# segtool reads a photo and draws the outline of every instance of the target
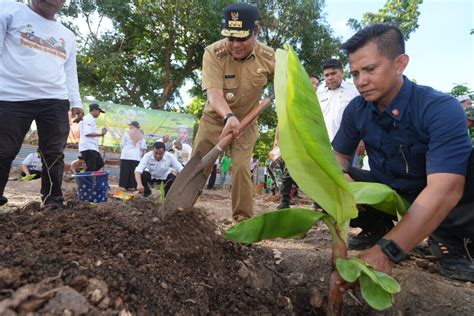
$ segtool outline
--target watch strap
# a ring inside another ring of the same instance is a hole
[[[406,254],[402,249],[395,241],[382,238],[376,244],[380,245],[382,250],[387,256],[391,261],[398,264],[400,262],[405,259],[406,255]]]
[[[229,112],[225,114],[224,117],[224,124],[226,124],[228,119],[231,117],[235,117],[235,114],[233,112]]]

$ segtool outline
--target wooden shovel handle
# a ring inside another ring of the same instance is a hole
[[[240,136],[244,132],[247,127],[255,121],[258,117],[272,102],[272,101],[269,97],[265,97],[261,102],[250,111],[240,123],[239,134]],[[231,144],[234,140],[234,133],[229,133],[220,140],[217,146],[222,150]]]

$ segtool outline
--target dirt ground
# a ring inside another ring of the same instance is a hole
[[[227,241],[222,237],[224,230],[231,225],[230,194],[229,190],[205,190],[194,209],[179,212],[163,224],[158,217],[159,199],[155,193],[149,198],[138,197],[130,201],[121,201],[110,198],[106,204],[81,203],[77,200],[74,181],[66,180],[64,184],[67,204],[63,209],[39,209],[39,181],[9,181],[5,194],[10,200],[8,205],[0,208],[0,315],[143,315],[234,314],[323,315],[330,265],[330,236],[324,225],[315,226],[302,239],[265,241],[254,245],[242,245]],[[344,315],[474,315],[474,287],[471,283],[454,281],[440,276],[425,244],[421,244],[401,265],[395,268],[394,276],[401,284],[402,292],[395,296],[395,306],[384,313],[377,313],[364,304],[358,292],[345,296]],[[256,194],[254,199],[256,214],[275,209],[279,198],[264,194]],[[110,179],[112,192],[118,190],[116,179]],[[309,201],[302,199],[299,206],[310,207]]]

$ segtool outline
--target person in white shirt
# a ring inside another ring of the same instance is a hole
[[[180,141],[175,141],[173,145],[173,150],[174,148],[175,155],[179,162],[180,162],[185,166],[188,162],[190,159],[192,151],[192,147],[189,145],[185,143],[181,143]]]
[[[98,130],[95,119],[99,117],[101,113],[106,113],[95,103],[89,104],[89,114],[85,115],[83,120],[80,124],[80,130],[79,151],[85,162],[87,167],[86,172],[97,171],[101,169],[105,165],[99,151],[98,138],[105,136],[108,129],[104,128],[100,131]]]
[[[165,151],[165,144],[162,142],[154,142],[153,150],[145,154],[138,165],[135,170],[135,176],[138,191],[146,197],[150,195],[151,193],[150,185],[157,183],[159,184],[164,183],[164,191],[166,195],[174,181],[176,177],[172,172],[171,168],[174,168],[178,173],[182,171],[183,167],[172,153]]]
[[[140,129],[140,124],[136,121],[132,121],[129,125],[129,130],[123,134],[120,146],[121,150],[120,161],[120,167],[119,186],[127,190],[136,190],[137,185],[134,174],[135,167],[137,167],[142,156],[147,147],[143,133]]]
[[[343,80],[343,70],[341,62],[335,59],[330,59],[323,64],[323,72],[326,84],[319,86],[317,94],[331,143],[340,126],[343,112],[351,100],[359,94],[353,83],[348,82]]]
[[[42,166],[42,162],[38,150],[37,151],[28,155],[27,156],[22,163],[21,167],[22,169],[21,176],[23,177],[27,176],[34,175],[33,179],[37,179],[41,178]]]
[[[70,107],[72,115],[78,123],[83,115],[76,68],[76,44],[75,35],[63,25],[55,19],[55,15],[64,4],[65,0],[52,0],[46,1],[32,0],[30,4],[14,2],[0,2],[0,117],[2,121],[0,125],[0,194],[0,206],[8,202],[7,198],[3,196],[11,165],[33,120],[35,120],[38,130],[40,152],[44,158],[43,173],[49,175],[42,177],[41,188],[41,197],[44,204],[63,205],[63,196],[61,188],[64,169],[64,157],[63,153],[69,131],[68,111]]]
[[[323,64],[323,72],[325,80],[325,85],[320,87],[317,92],[318,97],[330,140],[332,142],[341,124],[342,116],[345,109],[351,100],[359,94],[353,83],[349,82],[343,80],[343,70],[341,62],[336,59],[330,59]],[[353,166],[359,168],[360,166],[360,155],[364,153],[365,149],[363,142],[361,141],[358,148],[354,154],[352,161]]]

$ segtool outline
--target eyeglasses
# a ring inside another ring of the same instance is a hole
[[[238,42],[244,42],[250,39],[251,37],[251,35],[248,36],[243,38],[233,37],[231,36],[227,37],[227,40],[231,42],[237,41]]]

